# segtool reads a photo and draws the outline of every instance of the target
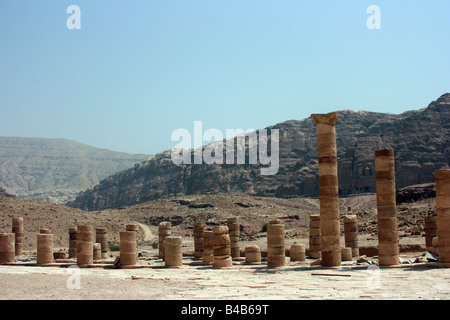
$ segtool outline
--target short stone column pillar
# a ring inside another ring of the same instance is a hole
[[[165,245],[164,243],[165,251],[165,256],[164,254],[165,260],[165,266],[168,267],[178,267],[182,266],[183,259],[182,254],[182,237],[180,236],[167,236],[165,239]]]
[[[316,259],[321,257],[321,243],[320,222],[320,215],[312,215],[310,216],[309,233],[309,251],[308,256]]]
[[[213,249],[214,259],[213,266],[219,268],[228,267],[232,267],[231,249],[230,245],[231,243],[230,238],[228,234],[229,230],[227,226],[214,226],[213,229]]]
[[[291,245],[290,250],[290,261],[306,261],[305,245],[303,244],[302,244],[295,243]]]
[[[375,163],[377,203],[378,236],[379,262],[381,266],[395,265],[399,264],[399,250],[398,225],[396,211],[395,172],[394,150],[390,149],[375,150]]]
[[[231,217],[227,219],[227,226],[229,229],[229,233],[231,244],[231,255],[232,259],[240,258],[240,224],[239,217]]]
[[[433,236],[432,242],[432,246],[431,253],[435,255],[439,256],[439,238],[440,237],[436,236],[434,238]]]
[[[101,257],[100,259],[108,257],[107,256],[108,247],[107,238],[107,229],[105,228],[96,228],[96,238],[95,242],[98,243],[100,243],[101,248],[100,249],[101,254],[100,252]]]
[[[41,234],[37,234],[37,264],[49,264],[54,262],[53,249],[53,234],[43,234],[39,233]]]
[[[320,216],[321,230],[321,262],[322,266],[332,267],[341,265],[340,225],[339,198],[338,176],[337,169],[337,156],[335,123],[339,118],[335,112],[325,114],[312,114],[311,117],[315,121],[317,128],[317,140],[319,175]]]
[[[164,245],[164,238],[171,235],[171,223],[169,222],[161,222],[159,225],[159,258],[162,258],[164,261],[164,252],[165,254]]]
[[[77,228],[77,265],[88,265],[93,264],[93,253],[94,233],[92,225],[79,225]]]
[[[205,230],[203,233],[203,263],[206,264],[211,264],[214,262],[213,245],[213,232],[210,230]]]
[[[23,218],[21,217],[13,217],[12,220],[12,231],[15,235],[15,255],[18,256],[23,254]]]
[[[93,246],[93,260],[100,260],[102,259],[101,244],[102,243],[94,243]]]
[[[261,252],[260,248],[256,245],[251,245],[246,247],[245,248],[245,263],[253,264],[257,264],[261,263]]]
[[[204,245],[203,240],[203,232],[204,232],[206,228],[206,224],[203,222],[195,222],[194,225],[194,259],[202,259],[203,257],[203,249]]]
[[[436,199],[436,207],[438,231],[439,255],[439,262],[444,263],[450,263],[450,169],[435,170]]]
[[[69,228],[69,258],[76,258],[77,256],[77,229],[75,228]]]
[[[354,248],[348,247],[344,247],[342,248],[341,249],[341,260],[344,261],[350,261],[354,260],[352,258],[353,254],[352,249]]]
[[[424,222],[425,240],[426,249],[428,252],[432,252],[432,248],[433,246],[432,241],[433,237],[437,237],[437,217],[435,216],[428,216],[424,218]]]
[[[120,255],[120,266],[132,266],[136,265],[137,261],[137,250],[136,231],[121,231],[120,234],[120,241],[119,245]]]
[[[359,256],[358,233],[357,216],[355,215],[347,215],[343,217],[344,229],[345,247],[347,247],[351,248],[352,253],[352,257],[356,257]],[[341,260],[344,261],[346,260]]]
[[[285,266],[285,260],[286,256],[285,249],[285,227],[281,220],[277,219],[269,222],[267,226],[267,266],[272,268],[281,267]]]
[[[7,263],[11,263],[15,262],[15,234],[13,233],[0,233],[0,264]]]

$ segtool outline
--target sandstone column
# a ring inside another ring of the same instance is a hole
[[[435,216],[428,216],[424,218],[425,241],[426,247],[427,252],[431,252],[433,247],[432,243],[432,239],[438,235],[437,232],[437,217]]]
[[[0,264],[5,263],[11,263],[15,262],[15,237],[14,233],[0,233]]]
[[[96,243],[100,243],[101,247],[101,258],[106,258],[107,256],[108,247],[107,240],[107,232],[106,228],[96,228]]]
[[[352,249],[354,248],[348,247],[343,247],[345,248],[341,248],[341,260],[344,261],[352,261]]]
[[[136,231],[121,231],[120,234],[120,242],[119,246],[120,254],[120,266],[132,266],[136,265],[137,259],[137,252]]]
[[[257,264],[261,263],[261,252],[260,248],[256,245],[250,245],[245,248],[245,263],[248,263],[253,264],[251,263]]]
[[[37,234],[37,264],[47,264],[52,263],[54,262],[53,251],[53,234],[45,234],[39,233],[41,234]]]
[[[159,225],[159,258],[162,258],[164,261],[164,240],[166,236],[170,236],[171,234],[171,223],[169,222],[161,222]]]
[[[321,248],[320,219],[320,215],[311,215],[310,218],[309,239],[309,254],[308,252],[309,257],[314,258],[320,258],[321,254]]]
[[[279,219],[275,219],[277,220],[270,221],[267,227],[267,267],[281,267],[285,266],[285,227]]]
[[[204,245],[203,240],[203,233],[205,230],[206,226],[204,222],[195,222],[194,225],[194,259],[202,259],[203,255],[203,249]]]
[[[450,263],[450,169],[435,170],[436,198],[436,209],[437,217],[438,235],[439,257],[439,262],[444,263]]]
[[[169,236],[165,238],[165,242],[164,246],[165,250],[165,266],[168,267],[178,267],[182,266],[182,237],[180,236]]]
[[[353,257],[358,256],[359,256],[359,249],[357,235],[358,235],[357,216],[355,215],[347,215],[343,217],[344,226],[344,230],[345,246],[351,248]]]
[[[12,222],[12,231],[15,235],[15,254],[16,256],[24,254],[23,253],[23,218],[21,217],[13,217]]]
[[[214,262],[213,245],[213,232],[210,230],[205,230],[203,233],[203,263],[207,264],[211,264]]]
[[[77,229],[75,228],[69,228],[69,258],[76,258],[77,256]]]
[[[305,249],[305,245],[303,244],[299,244],[295,243],[291,245],[290,250],[290,261],[306,261]]]
[[[231,217],[227,219],[227,225],[229,229],[229,232],[231,244],[231,255],[232,259],[240,258],[240,226],[239,217]]]
[[[101,243],[94,243],[93,246],[93,260],[101,260],[102,258]]]
[[[93,264],[93,245],[94,241],[93,228],[91,225],[79,225],[77,228],[77,265],[86,265]]]
[[[230,238],[228,233],[229,231],[227,226],[214,226],[213,229],[213,249],[214,259],[213,266],[218,268],[225,267],[232,267],[231,249],[230,245],[231,243]]]
[[[395,172],[394,150],[390,149],[375,150],[375,163],[376,181],[377,203],[378,236],[379,258],[379,264],[383,266],[399,264],[399,251],[398,226],[396,212]]]
[[[332,267],[341,265],[340,229],[339,196],[337,165],[337,158],[336,137],[335,122],[340,119],[335,112],[325,114],[312,114],[311,116],[317,126],[317,141],[319,172],[320,213],[321,239],[321,250],[322,266],[327,266]]]

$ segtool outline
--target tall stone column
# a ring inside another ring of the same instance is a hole
[[[399,252],[398,225],[396,211],[395,172],[394,150],[390,149],[375,150],[375,169],[376,175],[377,209],[378,233],[379,264],[383,266],[399,264]]]
[[[340,227],[338,175],[337,170],[337,156],[336,137],[335,122],[340,119],[335,112],[325,114],[312,114],[311,117],[315,121],[317,128],[317,142],[319,169],[320,218],[322,266],[332,267],[341,265]]]
[[[450,169],[444,169],[440,170],[436,170],[435,173],[436,195],[436,207],[437,219],[438,235],[439,257],[439,262],[444,263],[450,263]]]

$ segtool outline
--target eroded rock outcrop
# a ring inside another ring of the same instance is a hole
[[[76,200],[67,205],[87,210],[97,210],[132,205],[150,200],[184,194],[240,192],[253,195],[282,197],[319,196],[316,129],[312,118],[302,120],[292,120],[277,124],[266,129],[279,129],[279,169],[276,175],[264,176],[260,174],[261,165],[239,164],[208,165],[204,164],[176,165],[171,161],[170,150],[159,153],[151,159],[137,164],[133,167],[109,177],[93,188],[80,193]],[[337,111],[341,121],[336,122],[338,162],[339,192],[342,196],[356,193],[375,192],[375,167],[374,150],[391,148],[395,151],[396,180],[397,188],[423,183],[434,182],[434,170],[442,168],[448,168],[450,161],[450,94],[446,93],[427,107],[416,111],[409,111],[398,115],[365,111],[356,111],[347,110]]]

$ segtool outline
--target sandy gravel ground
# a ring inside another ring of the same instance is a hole
[[[0,281],[2,288],[0,299],[37,300],[81,299],[98,300],[157,300],[161,299],[180,300],[248,299],[253,300],[356,299],[450,299],[450,268],[439,268],[432,264],[419,263],[397,267],[380,267],[365,265],[345,265],[351,262],[344,262],[340,268],[324,268],[320,266],[309,266],[313,260],[309,259],[305,262],[290,262],[288,258],[286,266],[282,268],[269,268],[265,265],[248,265],[240,261],[235,261],[233,267],[220,269],[205,265],[189,258],[184,258],[184,265],[179,268],[165,268],[163,262],[155,257],[140,258],[139,263],[140,268],[114,269],[111,264],[88,268],[68,267],[77,263],[65,263],[58,266],[14,265],[0,265]]]

